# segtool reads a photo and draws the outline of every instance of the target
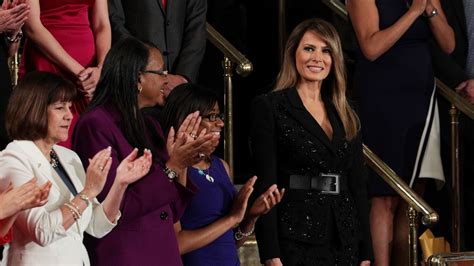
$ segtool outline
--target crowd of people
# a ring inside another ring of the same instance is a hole
[[[440,186],[445,182],[440,156],[440,124],[433,80],[438,63],[458,48],[458,33],[451,20],[449,4],[439,0],[394,1],[390,0],[347,1],[349,17],[360,47],[353,84],[360,94],[359,117],[346,95],[349,87],[342,44],[337,31],[329,22],[316,18],[303,21],[290,34],[284,50],[283,62],[272,91],[253,100],[250,127],[250,146],[255,174],[237,191],[232,182],[232,173],[227,162],[215,154],[225,122],[218,93],[195,83],[205,48],[206,0],[175,1],[168,0],[136,2],[125,0],[78,0],[56,1],[34,0],[4,0],[0,9],[1,145],[0,162],[0,243],[5,245],[1,265],[240,265],[237,250],[255,231],[261,263],[267,265],[404,265],[407,259],[405,208],[396,193],[375,173],[367,172],[363,163],[362,142],[366,143],[419,193],[423,194],[428,179],[435,179]],[[474,97],[470,65],[464,62],[454,86],[471,101]],[[17,49],[25,33],[18,85],[12,90],[7,60]]]

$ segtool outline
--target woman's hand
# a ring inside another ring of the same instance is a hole
[[[245,215],[246,209],[248,204],[248,200],[254,188],[253,187],[257,178],[258,177],[254,176],[248,180],[240,190],[234,199],[232,208],[229,214],[229,216],[233,218],[235,222],[235,224],[240,223],[243,219]]]
[[[368,260],[364,260],[366,261],[362,261],[360,264],[360,266],[370,266],[371,264],[372,263]]]
[[[206,134],[206,129],[202,129],[198,136],[197,133],[201,119],[198,111],[197,111],[188,115],[181,125],[177,133],[176,134],[173,127],[169,130],[167,141],[167,147],[170,158],[167,163],[168,167],[174,170],[180,170],[197,163],[201,160],[200,154],[210,154],[219,138],[220,137],[212,134]]]
[[[12,184],[10,183],[6,190],[0,194],[0,220],[7,218],[14,215],[20,211],[32,208],[41,206],[47,203],[50,190],[52,184],[49,181],[41,186],[37,186],[37,178],[33,178],[26,183],[18,187],[14,188]]]
[[[135,148],[120,164],[117,168],[116,175],[116,179],[120,184],[124,185],[128,185],[138,180],[147,174],[151,166],[152,162],[152,155],[150,150],[146,149],[145,148],[144,153],[141,157],[137,158],[138,151],[139,150]]]
[[[271,258],[273,259],[269,259],[265,261],[265,266],[281,266],[283,265],[280,259],[281,258]]]
[[[112,161],[110,156],[111,154],[111,147],[109,147],[100,151],[91,159],[89,159],[89,165],[87,169],[86,176],[86,181],[83,192],[85,194],[91,199],[96,197],[102,190],[105,184],[106,179],[111,166]]]
[[[274,206],[280,202],[285,192],[285,189],[278,190],[276,183],[267,189],[267,191],[262,194],[256,199],[251,208],[249,212],[249,218],[253,218],[253,219],[257,218],[262,215],[268,213]]]
[[[77,76],[78,80],[78,84],[83,92],[85,93],[85,97],[89,99],[92,99],[94,93],[101,74],[101,68],[99,67],[88,67],[80,72]]]
[[[415,14],[421,15],[424,13],[427,7],[427,1],[432,2],[429,0],[413,0],[412,5],[411,3],[410,9],[417,13]]]
[[[14,1],[10,5],[8,0],[4,0],[0,9],[0,32],[6,31],[7,32],[18,32],[21,27],[28,18],[28,15],[30,11],[30,7],[22,1]]]

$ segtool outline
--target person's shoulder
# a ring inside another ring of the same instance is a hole
[[[279,103],[286,101],[288,92],[288,89],[283,89],[285,90],[271,91],[267,93],[256,96],[253,101],[253,105],[256,106],[274,106],[278,104]]]
[[[80,128],[84,126],[92,126],[97,129],[104,128],[109,128],[113,125],[115,120],[119,120],[120,115],[118,113],[114,113],[107,109],[103,106],[98,106],[82,114],[81,115],[78,122],[76,126]]]

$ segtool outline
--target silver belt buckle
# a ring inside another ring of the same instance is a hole
[[[328,174],[324,173],[320,173],[320,177],[330,178],[334,180],[332,184],[331,183],[331,187],[334,186],[334,189],[329,190],[325,190],[321,191],[321,194],[338,195],[340,192],[340,175],[338,174],[334,174],[330,173]]]

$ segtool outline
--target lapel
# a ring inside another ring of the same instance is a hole
[[[59,160],[63,168],[73,184],[75,188],[78,193],[82,191],[83,189],[83,185],[74,166],[83,167],[79,162],[73,160],[73,158],[68,152],[64,152],[64,148],[59,147],[55,145],[53,148],[58,155]],[[69,189],[66,190],[70,193],[71,197],[73,196],[72,191],[71,193]],[[55,177],[56,176],[60,177],[55,173]],[[62,183],[64,182],[61,179]]]
[[[341,134],[343,136],[342,128],[338,118],[332,105],[329,100],[324,97],[323,98],[328,116],[330,122],[333,130],[333,141],[330,140],[324,131],[319,124],[311,115],[304,106],[302,101],[297,92],[296,88],[287,89],[286,94],[289,102],[289,106],[288,111],[292,117],[304,127],[310,134],[314,136],[325,145],[328,149],[334,153],[336,152],[336,148],[340,145]]]
[[[166,13],[167,13],[163,5],[163,4],[162,0],[156,0],[160,8],[160,10],[162,13],[164,18],[166,19]],[[170,1],[168,0],[167,1],[166,9],[170,9],[168,7],[170,3]]]
[[[33,168],[33,171],[38,179],[48,180],[52,182],[52,185],[61,195],[69,197],[69,191],[61,179],[54,171],[50,164],[42,153],[40,149],[31,141],[14,141],[19,147],[30,159]]]

